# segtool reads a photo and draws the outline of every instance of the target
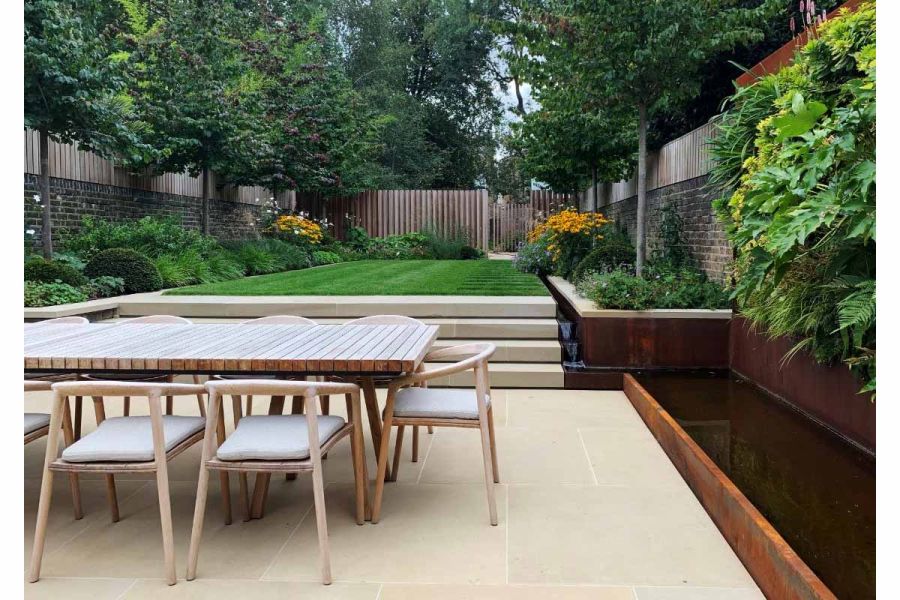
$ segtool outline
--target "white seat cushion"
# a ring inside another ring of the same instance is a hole
[[[477,419],[479,415],[475,389],[442,389],[413,387],[401,389],[396,396],[394,408],[394,415],[400,417],[413,417],[459,419]],[[490,406],[490,397],[488,396],[486,405]]]
[[[154,455],[151,421],[149,416],[110,417],[101,423],[95,431],[85,436],[63,451],[62,459],[68,462],[138,462],[153,461]],[[167,452],[186,439],[204,428],[206,420],[202,417],[163,415],[163,422],[165,448]]]
[[[24,434],[26,435],[48,425],[50,421],[50,415],[41,413],[24,413]]]
[[[236,429],[218,449],[217,456],[220,460],[227,461],[256,460],[303,460],[310,456],[308,426],[305,415],[255,415],[241,418]],[[344,426],[345,420],[339,416],[329,415],[318,415],[318,429],[320,446],[326,442]]]

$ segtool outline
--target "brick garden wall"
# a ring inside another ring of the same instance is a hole
[[[200,229],[201,203],[200,198],[154,192],[65,179],[51,178],[52,214],[54,242],[64,241],[66,234],[79,230],[83,216],[91,216],[113,222],[139,219],[146,216],[177,218],[187,228]],[[210,203],[210,233],[222,241],[258,238],[258,221],[265,206],[217,200]],[[24,178],[24,229],[33,229],[35,233],[33,237],[35,246],[40,246],[41,224],[41,208],[33,199],[38,190],[37,176],[25,173]]]
[[[659,239],[659,208],[668,203],[674,203],[683,220],[683,233],[686,244],[698,267],[714,280],[723,281],[727,265],[731,259],[732,251],[722,226],[717,219],[712,208],[712,201],[720,195],[719,189],[707,185],[707,175],[647,191],[647,252],[650,257]],[[637,197],[633,196],[596,209],[615,222],[617,227],[626,230],[633,242],[636,237],[636,219]]]

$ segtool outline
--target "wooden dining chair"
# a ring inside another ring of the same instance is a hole
[[[272,315],[243,321],[238,325],[318,325],[315,321],[301,316],[293,315]],[[261,514],[262,508],[262,503],[269,485],[270,474],[258,474],[254,486],[254,504],[257,508],[256,514]],[[211,380],[272,379],[281,379],[273,374],[212,375]],[[243,407],[244,403],[241,395],[232,395],[233,417],[235,428],[241,415],[244,411]],[[282,414],[285,398],[270,398],[268,414]],[[248,483],[246,473],[242,473],[239,477],[239,492],[242,498],[247,492]],[[291,414],[300,414],[302,410],[302,399],[292,397]],[[246,412],[248,416],[253,414],[253,395],[249,394],[246,398]],[[329,396],[323,396],[320,400],[323,407],[323,414],[329,414]],[[296,479],[297,473],[286,473],[285,477],[288,481]],[[250,520],[250,513],[244,511],[243,516],[245,521]]]
[[[111,372],[107,373],[83,374],[79,375],[79,379],[90,381],[125,381],[149,383],[154,382],[162,382],[171,383],[175,378],[171,375],[147,375]],[[166,324],[191,325],[191,321],[182,317],[171,315],[149,315],[130,319],[117,324],[121,326],[140,324]],[[82,400],[81,396],[75,396],[74,429],[76,440],[81,438],[82,420]],[[123,416],[129,416],[131,401],[130,397],[124,397]],[[167,396],[166,401],[165,414],[171,415],[173,408],[173,398]],[[204,416],[205,404],[203,395],[198,395],[197,400],[201,416]],[[201,385],[199,376],[193,374],[193,382],[197,385]]]
[[[349,321],[345,325],[412,325],[425,326],[425,323],[416,319],[407,316],[399,315],[373,315]],[[418,461],[419,438],[419,427],[415,425],[412,429],[411,460],[414,463]],[[369,380],[376,386],[387,386],[390,382],[392,378],[374,378]],[[428,433],[433,435],[433,427],[428,425]],[[374,389],[370,392],[374,397]],[[367,404],[367,409],[372,410],[371,409]]]
[[[488,504],[491,525],[497,525],[498,521],[494,489],[494,483],[499,483],[499,475],[490,391],[488,361],[497,349],[492,343],[473,343],[432,351],[424,357],[426,362],[463,358],[454,363],[405,375],[392,381],[389,385],[383,425],[383,433],[379,450],[378,467],[371,521],[376,524],[379,520],[387,469],[391,427],[398,427],[398,433],[391,472],[395,480],[397,476],[404,426],[417,426],[476,428],[480,430]],[[426,388],[419,385],[433,379],[473,370],[475,389]]]
[[[202,534],[210,470],[241,473],[254,472],[269,475],[273,473],[311,473],[320,552],[322,582],[330,585],[331,576],[321,455],[345,437],[349,437],[354,468],[356,492],[356,521],[362,526],[367,515],[368,501],[366,463],[364,459],[360,411],[360,388],[353,384],[279,380],[249,380],[208,381],[209,401],[188,561],[187,580],[196,578],[200,542]],[[280,397],[292,396],[302,398],[306,406],[305,414],[289,415],[252,415],[240,418],[234,431],[223,441],[216,436],[216,424],[223,411],[223,396],[247,395],[258,394]],[[338,416],[319,414],[315,404],[323,393],[346,395],[348,422]],[[245,494],[240,502],[247,508],[248,499]]]
[[[29,581],[34,582],[39,579],[55,472],[77,473],[86,472],[102,473],[107,476],[109,500],[117,521],[118,515],[113,474],[155,471],[161,521],[166,580],[171,586],[176,583],[173,533],[167,463],[202,439],[206,422],[204,417],[163,415],[161,397],[205,394],[205,388],[199,385],[156,382],[73,381],[53,384],[53,401]],[[58,433],[68,397],[76,395],[95,397],[116,396],[144,397],[148,399],[150,416],[104,417],[98,414],[98,428],[66,448],[58,459]],[[228,493],[227,488],[222,490],[223,502]]]
[[[44,413],[24,413],[24,446],[49,434],[51,415]],[[77,473],[70,473],[69,475],[74,514],[75,520],[80,520],[83,516],[80,492]],[[71,416],[68,402],[63,406],[62,425],[65,447],[70,446],[74,441]],[[51,382],[46,381],[24,380],[24,393],[51,391]]]

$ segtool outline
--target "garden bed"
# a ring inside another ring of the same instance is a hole
[[[579,357],[588,371],[580,373],[573,371],[567,372],[567,387],[592,387],[621,389],[623,372],[651,369],[727,369],[729,365],[729,323],[733,313],[728,309],[656,309],[635,311],[595,309],[593,303],[579,295],[572,284],[558,277],[549,277],[546,281],[564,317],[574,324],[574,334],[579,346]]]

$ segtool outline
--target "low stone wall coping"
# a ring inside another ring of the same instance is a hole
[[[562,278],[553,276],[547,278],[549,284],[562,296],[566,299],[582,318],[647,318],[656,319],[660,318],[673,319],[721,319],[728,320],[732,318],[732,309],[660,309],[636,310],[597,309],[592,301],[579,295],[574,285]]]

